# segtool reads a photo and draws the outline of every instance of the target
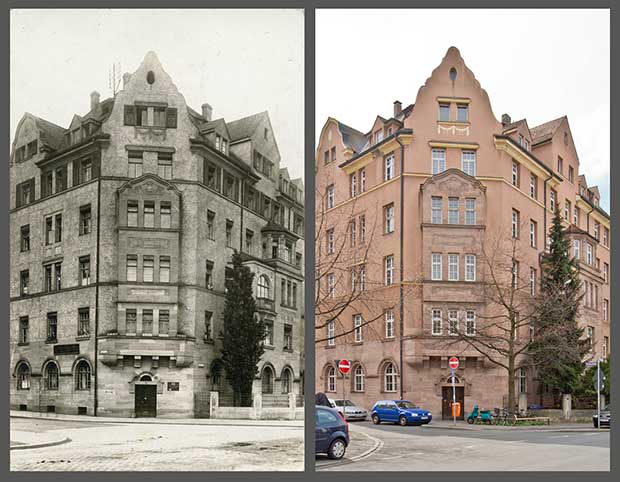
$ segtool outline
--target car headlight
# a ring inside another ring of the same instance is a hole
[[[413,417],[417,417],[420,415],[416,413],[413,413],[412,415]]]

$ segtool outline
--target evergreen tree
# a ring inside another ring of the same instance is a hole
[[[566,394],[571,394],[577,389],[583,368],[583,358],[588,351],[588,343],[583,337],[583,328],[578,327],[577,318],[579,305],[582,297],[578,263],[569,253],[570,242],[563,227],[559,209],[556,208],[551,228],[549,253],[544,254],[541,263],[541,282],[537,303],[545,308],[539,311],[539,315],[534,321],[535,336],[530,351],[537,367],[539,379],[551,389]]]
[[[264,351],[263,344],[265,333],[265,327],[263,321],[257,316],[255,301],[252,288],[254,275],[248,267],[243,265],[241,255],[235,251],[232,258],[232,276],[226,280],[226,295],[223,319],[224,327],[221,336],[223,342],[222,359],[226,371],[227,377],[233,391],[233,402],[235,406],[250,406],[252,402],[252,387],[254,378],[258,371],[259,360]]]

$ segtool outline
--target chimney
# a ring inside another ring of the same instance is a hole
[[[100,96],[99,92],[95,91],[93,91],[90,95],[90,109],[92,110],[96,108],[100,101]]]
[[[127,72],[123,74],[123,89],[125,88],[131,77],[131,74]]]
[[[396,100],[394,103],[393,109],[395,118],[401,114],[402,110],[402,104],[400,101]]]
[[[505,127],[505,126],[510,124],[511,122],[511,118],[508,114],[504,113],[503,115],[502,113],[501,123],[502,121],[502,126]]]
[[[213,109],[211,105],[207,103],[205,103],[201,105],[202,111],[202,115],[208,122],[211,121]]]

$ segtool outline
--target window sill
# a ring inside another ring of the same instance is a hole
[[[53,344],[58,343],[58,340],[56,339],[46,339],[45,343],[48,344]]]
[[[285,352],[292,353],[293,351],[293,349],[291,348],[283,348],[284,353]]]
[[[263,348],[267,350],[275,350],[275,347],[272,345],[263,345]]]
[[[18,342],[18,344],[16,345],[21,346],[28,346],[29,344],[29,342]]]
[[[76,341],[81,341],[90,339],[90,334],[83,334],[85,335],[80,335],[76,336]]]
[[[325,349],[333,349],[337,346],[333,345],[325,345]]]
[[[214,344],[214,340],[212,338],[204,337],[203,340],[205,344],[209,344],[212,345]]]

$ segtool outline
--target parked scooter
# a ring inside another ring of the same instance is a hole
[[[467,424],[481,423],[492,424],[493,420],[493,416],[490,410],[480,410],[478,405],[474,405],[472,412],[467,416]]]

